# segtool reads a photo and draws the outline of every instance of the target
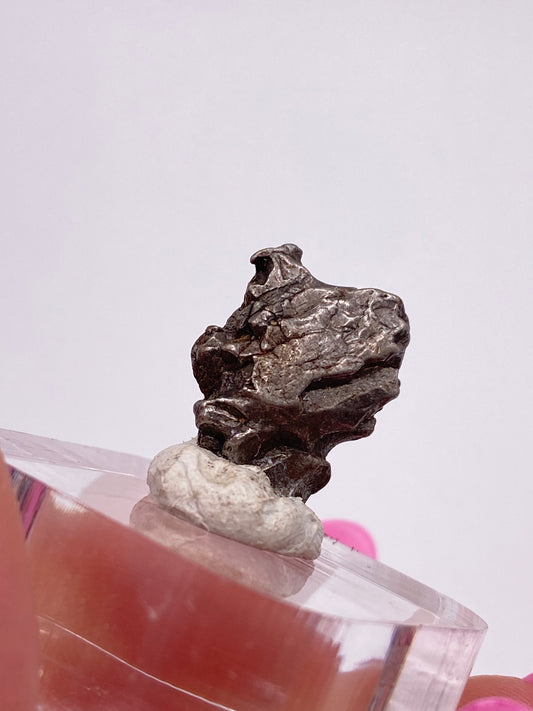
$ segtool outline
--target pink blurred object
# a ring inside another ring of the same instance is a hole
[[[332,519],[323,521],[324,530],[326,535],[347,545],[361,553],[374,559],[378,557],[375,543],[369,532],[362,526],[352,521],[341,519]]]
[[[459,711],[531,711],[531,707],[510,699],[502,697],[487,697],[485,698],[475,700],[464,706],[460,707]]]
[[[533,673],[530,674],[523,678],[524,681],[528,682],[533,684]]]

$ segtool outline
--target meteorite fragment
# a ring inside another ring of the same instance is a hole
[[[304,500],[328,483],[331,467],[324,457],[337,443],[369,436],[375,427],[374,415],[399,394],[398,372],[409,338],[409,326],[402,302],[398,297],[376,289],[333,286],[318,281],[301,263],[302,250],[292,243],[260,250],[250,258],[257,272],[248,285],[242,306],[231,315],[224,327],[210,326],[192,347],[193,371],[205,398],[194,405],[199,445],[236,463],[258,465],[267,475],[278,495],[300,497]]]

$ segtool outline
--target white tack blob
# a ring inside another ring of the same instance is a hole
[[[236,464],[196,445],[193,441],[171,446],[156,455],[149,468],[148,483],[152,495],[161,507],[176,515],[210,531],[256,547],[290,556],[313,559],[319,556],[324,529],[318,517],[299,497],[282,497],[275,493],[266,474],[257,466]]]

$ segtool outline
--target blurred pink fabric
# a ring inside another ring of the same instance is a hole
[[[488,697],[473,701],[465,706],[460,707],[459,711],[531,711],[531,707],[525,705],[513,700],[502,697]]]
[[[331,519],[323,521],[324,530],[326,535],[347,545],[361,553],[376,560],[377,554],[376,545],[370,533],[361,525],[349,520],[341,519]]]

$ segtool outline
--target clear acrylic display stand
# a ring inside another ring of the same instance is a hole
[[[0,429],[0,447],[4,452],[18,497],[30,557],[40,631],[41,663],[40,711],[108,709],[112,711],[193,711],[222,709],[236,711],[454,711],[486,630],[485,622],[463,606],[396,571],[326,537],[320,558],[310,562],[261,551],[202,530],[159,510],[149,498],[146,482],[147,459]]]

